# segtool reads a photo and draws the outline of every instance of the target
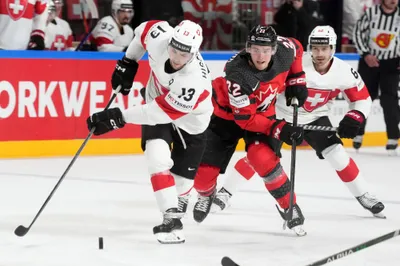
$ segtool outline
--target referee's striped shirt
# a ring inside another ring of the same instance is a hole
[[[400,46],[399,42],[400,24],[400,8],[398,8],[392,13],[388,14],[384,13],[380,5],[376,5],[367,9],[362,17],[359,19],[354,28],[353,39],[359,54],[363,55],[366,54],[371,54],[376,56],[380,60],[395,58],[400,56]]]

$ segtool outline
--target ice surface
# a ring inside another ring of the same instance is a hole
[[[305,265],[360,243],[400,228],[400,157],[388,157],[383,148],[362,148],[359,154],[349,151],[369,183],[373,193],[386,204],[386,220],[374,218],[358,204],[327,163],[318,159],[312,150],[299,150],[295,182],[298,201],[306,218],[305,228],[309,234],[305,237],[296,237],[289,231],[282,231],[282,221],[275,207],[275,201],[266,190],[261,180],[255,177],[244,184],[232,199],[232,207],[222,213],[211,215],[201,224],[194,223],[191,210],[195,200],[195,193],[192,197],[188,212],[184,220],[186,243],[179,245],[160,245],[152,234],[152,227],[160,223],[161,215],[158,211],[147,172],[145,159],[142,155],[130,156],[86,157],[79,158],[32,229],[25,237],[19,238],[12,233],[18,225],[28,226],[72,158],[0,160],[0,266],[62,266],[117,266],[130,265],[218,266],[223,256],[229,256],[242,266],[277,265]],[[400,237],[384,242],[329,264],[333,265],[391,265],[400,266]],[[283,166],[289,174],[290,151],[283,151]],[[98,250],[98,239],[101,235],[104,239],[104,250]],[[234,161],[244,154],[237,153]]]

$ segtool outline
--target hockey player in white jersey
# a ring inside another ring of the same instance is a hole
[[[132,107],[124,111],[114,108],[94,114],[87,120],[89,129],[96,127],[94,134],[99,135],[123,126],[127,123],[142,125],[142,147],[146,157],[154,193],[160,210],[163,214],[164,219],[162,224],[154,227],[153,231],[160,243],[181,243],[185,241],[182,230],[183,226],[180,220],[185,212],[181,203],[193,186],[193,180],[206,145],[205,131],[209,123],[213,110],[211,98],[212,92],[211,78],[207,66],[198,51],[203,39],[201,26],[191,21],[185,20],[173,29],[166,21],[149,21],[143,23],[135,29],[135,36],[123,58],[118,61],[112,77],[112,86],[115,90],[120,84],[122,94],[127,95],[131,89],[134,77],[138,69],[138,62],[147,50],[151,70],[145,93],[145,104]]]
[[[92,33],[92,39],[96,46],[99,51],[103,51],[114,52],[125,51],[132,40],[134,36],[132,28],[128,25],[133,17],[134,13],[133,5],[131,0],[112,0],[112,15],[104,17],[100,20],[95,28]]]
[[[44,33],[46,26],[46,22],[48,14],[47,9],[47,0],[0,0],[0,50],[45,50],[44,39]]]
[[[47,20],[47,24],[45,32],[45,48],[48,50],[64,51],[65,50],[73,50],[72,45],[73,38],[72,31],[68,22],[58,17],[59,11],[57,7],[62,7],[64,1],[60,0],[50,0],[48,4],[48,11],[49,15]]]
[[[332,126],[327,114],[335,98],[341,92],[349,104],[350,109],[339,124],[338,132],[316,131],[305,131],[304,138],[316,152],[319,158],[327,160],[334,169],[341,180],[347,187],[351,193],[365,209],[369,210],[374,216],[381,218],[385,217],[382,212],[385,206],[376,197],[370,194],[363,176],[355,162],[347,153],[340,138],[354,138],[357,134],[360,127],[370,112],[372,102],[367,89],[359,74],[347,63],[334,56],[337,38],[333,28],[329,26],[317,26],[311,33],[309,37],[308,54],[303,57],[303,70],[305,71],[308,90],[308,98],[298,112],[298,123],[305,125]],[[229,200],[241,180],[245,179],[249,180],[255,173],[248,163],[246,158],[242,158],[237,162],[231,175],[227,179],[214,200],[213,211],[217,211],[226,208]],[[293,109],[286,106],[285,96],[281,94],[277,98],[276,109],[277,117],[282,118],[289,122],[292,122]]]

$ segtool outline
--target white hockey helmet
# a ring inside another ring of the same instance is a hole
[[[134,9],[132,1],[133,0],[113,0],[112,3],[111,7],[112,15],[117,22],[119,23],[118,16],[118,11],[122,10],[123,11],[130,11],[132,12],[132,16],[130,18],[128,24],[133,17]]]
[[[203,40],[202,29],[200,25],[189,20],[183,20],[180,24],[175,27],[172,35],[169,42],[169,45],[178,50],[184,52],[192,53],[193,54],[199,51],[201,45]]]
[[[336,48],[337,36],[334,30],[331,26],[318,26],[314,28],[309,36],[308,41],[308,50],[311,51],[311,45],[331,45],[334,53]]]

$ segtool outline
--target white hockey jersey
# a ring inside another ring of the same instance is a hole
[[[303,106],[298,109],[298,124],[307,124],[312,122],[323,116],[327,116],[335,98],[341,92],[349,104],[350,110],[357,110],[363,113],[366,118],[369,114],[372,102],[366,87],[358,72],[352,68],[349,64],[336,57],[333,58],[332,64],[328,72],[322,75],[315,70],[310,53],[306,53],[303,58],[303,69],[306,74],[306,80],[308,91],[308,97]],[[286,106],[286,99],[283,93],[278,95],[276,105],[276,114],[278,118],[284,119],[289,122],[292,122],[293,116],[293,108]]]
[[[123,25],[121,31],[116,22],[112,16],[106,16],[99,21],[92,33],[92,39],[96,45],[99,51],[104,51],[115,52],[122,51],[129,45],[133,38],[133,29],[128,25]]]
[[[44,33],[46,26],[46,22],[48,15],[47,8],[47,0],[0,0],[0,49],[9,50],[26,50],[31,36],[32,35],[39,35],[44,37]]]
[[[72,48],[72,42],[73,40],[72,31],[68,22],[58,17],[56,17],[54,21],[50,22],[47,26],[45,32],[45,48],[49,50],[54,50],[58,51],[71,50]]]
[[[212,93],[211,77],[208,69],[202,57],[198,51],[193,58],[181,69],[171,74],[165,72],[165,65],[169,57],[167,50],[169,40],[174,30],[166,21],[149,21],[143,23],[135,29],[135,36],[127,51],[126,56],[137,61],[144,55],[145,51],[148,51],[149,62],[151,69],[150,76],[146,88],[146,104],[132,107],[123,112],[124,117],[126,122],[136,124],[145,124],[150,125],[171,123],[191,134],[199,134],[205,131],[208,125],[213,111],[213,107],[211,99]]]

